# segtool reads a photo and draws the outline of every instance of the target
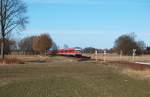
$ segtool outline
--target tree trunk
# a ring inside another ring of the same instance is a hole
[[[1,48],[1,57],[4,61],[5,56],[3,55],[5,55],[4,52],[5,43],[3,42],[6,40],[2,39]]]

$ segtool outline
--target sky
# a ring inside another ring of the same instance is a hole
[[[34,35],[39,35],[42,33],[49,33],[52,38],[56,43],[59,47],[63,47],[64,44],[66,44],[70,47],[80,47],[84,48],[84,47],[107,48],[112,48],[114,44],[115,39],[121,35],[133,32],[137,35],[136,39],[145,41],[146,45],[150,47],[150,0],[25,0],[28,6],[28,10],[27,15],[29,18],[29,23],[28,23],[25,31],[23,31],[19,37],[20,38],[29,36]]]

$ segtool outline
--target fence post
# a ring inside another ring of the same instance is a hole
[[[134,62],[135,61],[136,49],[133,49],[132,61]]]
[[[95,49],[95,60],[98,61],[98,56],[97,58],[98,53],[97,49],[96,51]]]
[[[104,50],[104,52],[103,59],[105,63],[106,61],[106,50]]]
[[[123,51],[121,49],[120,54],[120,61],[122,61],[122,59]]]

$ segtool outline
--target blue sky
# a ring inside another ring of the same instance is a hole
[[[137,40],[144,40],[147,45],[150,46],[150,38],[149,40],[150,34],[150,0],[26,0],[26,2],[28,6],[28,11],[27,15],[29,16],[29,24],[27,25],[27,29],[24,31],[20,37],[34,35],[44,33],[49,33],[53,39],[60,47],[64,45],[65,44],[69,45],[69,47],[74,47],[78,46],[83,47],[88,47],[90,46],[98,48],[109,48],[113,47],[114,42],[117,37],[121,35],[126,33],[135,32],[137,35]]]

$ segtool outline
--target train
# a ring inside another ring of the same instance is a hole
[[[82,54],[81,49],[77,48],[65,48],[63,49],[53,50],[49,50],[48,53],[48,55],[57,55],[70,56],[82,56]]]

